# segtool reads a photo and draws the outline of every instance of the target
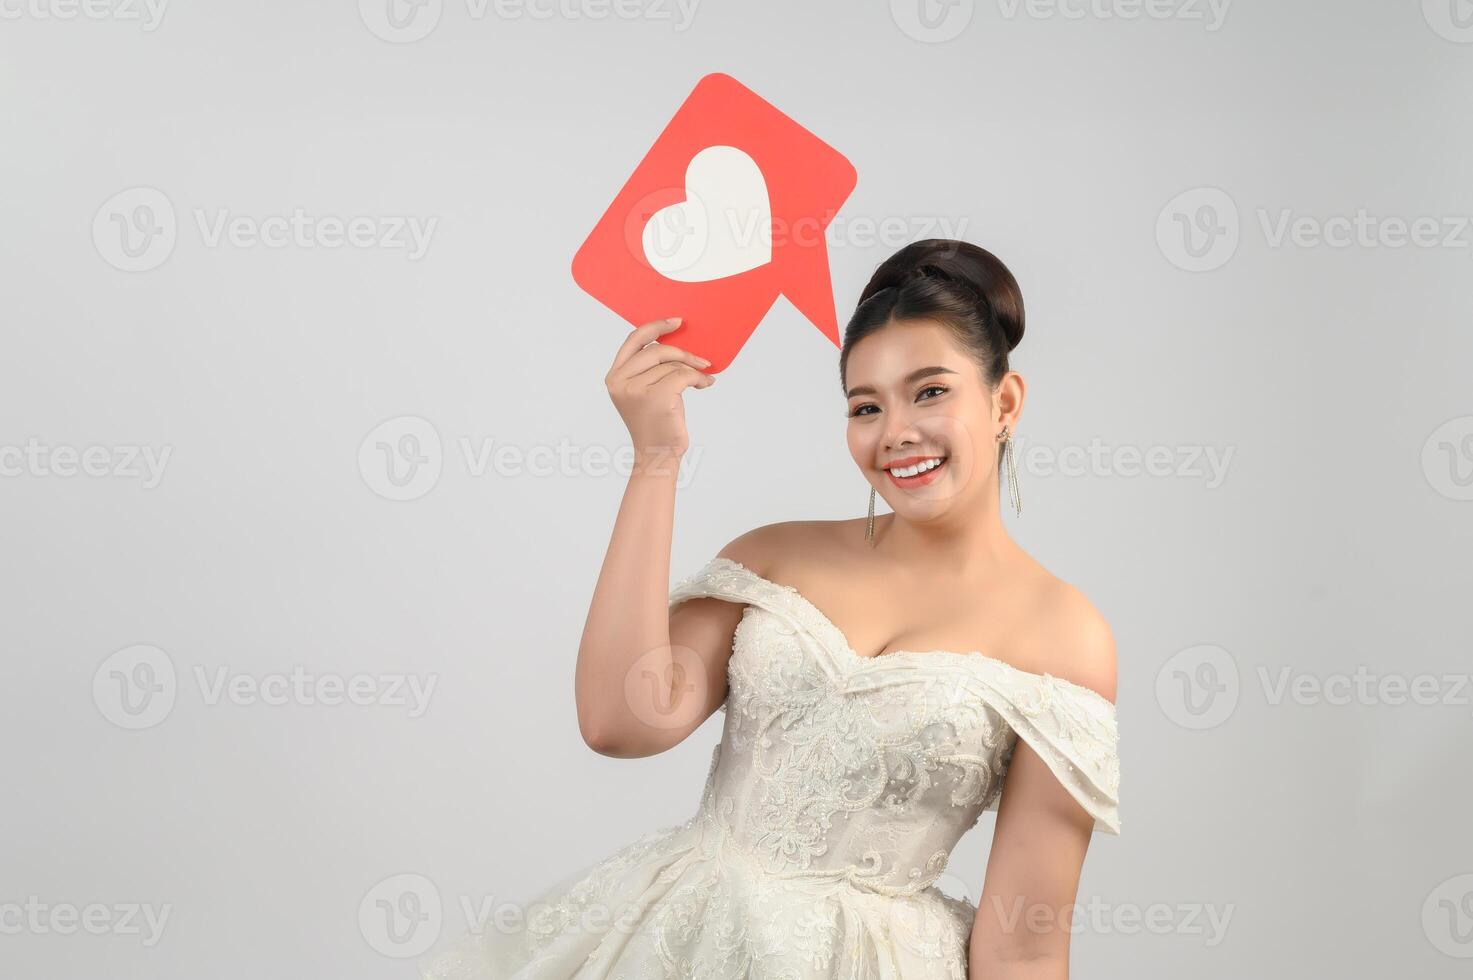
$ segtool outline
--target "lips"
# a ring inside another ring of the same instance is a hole
[[[947,457],[943,454],[935,454],[933,455],[917,455],[896,459],[884,464],[883,469],[893,472],[898,469],[905,469],[923,463],[939,460],[944,461]]]
[[[950,457],[924,456],[917,456],[894,461],[884,471],[896,487],[907,489],[922,486],[935,481],[945,470]],[[920,463],[940,458],[940,463],[912,476],[900,476],[895,473],[894,469],[904,469]]]

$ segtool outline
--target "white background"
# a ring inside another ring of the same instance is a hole
[[[389,28],[387,1],[229,4],[70,8],[61,0],[0,3],[0,214],[0,591],[3,601],[0,971],[11,977],[410,977],[409,945],[463,932],[462,901],[523,899],[649,829],[683,821],[695,808],[720,716],[671,752],[638,762],[597,757],[579,740],[571,692],[576,644],[624,482],[583,462],[545,474],[468,466],[464,448],[619,450],[628,440],[601,381],[627,326],[571,282],[571,256],[690,89],[708,71],[727,71],[844,153],[860,172],[830,252],[841,323],[875,265],[914,237],[962,237],[998,253],[1022,282],[1029,325],[1013,363],[1029,380],[1018,540],[1106,612],[1120,649],[1121,838],[1095,837],[1079,894],[1116,914],[1074,937],[1079,977],[1464,976],[1473,946],[1467,752],[1473,737],[1467,610],[1473,486],[1472,283],[1473,187],[1473,37],[1466,2],[1235,2],[1219,19],[1205,3],[934,6],[929,28],[913,2],[703,3],[600,18],[597,4],[397,7],[408,28]],[[692,446],[678,500],[672,578],[691,573],[734,535],[769,521],[861,517],[868,490],[845,451],[836,349],[781,299],[715,387],[686,395]],[[215,679],[292,673],[435,678],[427,706],[209,699]],[[311,219],[435,222],[423,254],[373,245],[213,243],[206,231],[223,213],[252,227],[299,209]],[[359,457],[369,432],[414,433],[439,437],[438,471],[406,499]],[[407,945],[377,936],[369,908],[408,873],[443,902]],[[137,645],[176,680],[172,700],[141,728],[116,697]],[[1395,691],[1275,698],[1277,680],[1335,686],[1359,667],[1391,683],[1434,677],[1434,704],[1396,703]],[[1344,246],[1326,241],[1361,211],[1378,221],[1432,219],[1448,244],[1394,246],[1395,225]],[[954,853],[948,881],[977,899],[994,817],[988,815]],[[31,898],[49,908],[109,907],[101,936],[20,918]],[[129,904],[170,910],[158,942],[118,921]],[[106,473],[66,475],[66,450],[105,447]],[[128,473],[129,448],[170,455],[157,481]],[[1224,230],[1194,259],[1178,215]],[[1128,452],[1169,449],[1167,472],[1135,473]],[[158,230],[129,257],[117,218]],[[1283,216],[1305,221],[1299,243],[1272,235]],[[1191,457],[1231,453],[1220,480]]]

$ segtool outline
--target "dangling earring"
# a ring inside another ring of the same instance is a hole
[[[870,541],[873,548],[874,544],[874,514],[876,491],[872,485],[869,497],[869,505],[866,532],[866,539]]]
[[[1004,466],[1006,470],[1009,486],[1010,500],[1016,516],[1021,516],[1021,499],[1013,440],[1009,432],[1009,428],[1006,424],[997,437],[1002,441],[1003,445]]]

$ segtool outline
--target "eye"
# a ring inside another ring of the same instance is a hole
[[[851,418],[874,413],[863,411],[866,409],[874,409],[879,410],[873,404],[865,403],[857,407],[848,413],[848,417]],[[927,392],[934,391],[945,394],[949,389],[944,386],[938,385],[929,385],[921,389],[918,394],[923,395]]]

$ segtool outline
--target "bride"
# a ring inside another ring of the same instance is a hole
[[[575,691],[581,735],[601,755],[647,757],[678,745],[718,709],[726,716],[696,812],[683,824],[652,831],[536,897],[516,928],[489,926],[422,962],[426,978],[628,978],[864,978],[1067,977],[1071,911],[1092,832],[1119,833],[1115,650],[1108,624],[1078,590],[1048,572],[1009,537],[1000,514],[1002,498],[1022,512],[1013,448],[1026,387],[1007,359],[1024,332],[1023,302],[1016,280],[994,255],[968,242],[929,239],[906,246],[877,268],[846,328],[839,363],[850,455],[871,488],[867,519],[780,522],[743,533],[667,594],[677,464],[688,446],[681,393],[715,383],[702,358],[656,339],[680,325],[678,318],[639,326],[622,344],[605,381],[632,438],[636,459],[589,610],[577,659]],[[977,905],[935,887],[957,842],[987,809],[998,813]],[[875,517],[876,491],[894,512]]]

